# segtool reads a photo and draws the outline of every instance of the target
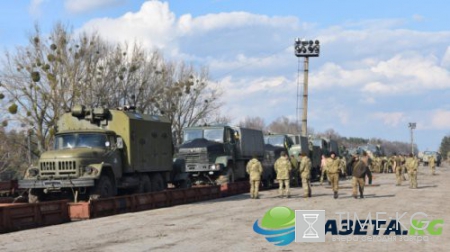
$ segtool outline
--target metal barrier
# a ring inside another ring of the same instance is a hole
[[[117,214],[147,210],[178,205],[213,199],[219,198],[221,195],[220,186],[208,186],[206,187],[200,187],[185,189],[179,189],[148,193],[123,196],[94,200],[88,203],[84,202],[78,203],[69,203],[69,213],[72,220],[88,219],[113,215]]]
[[[46,202],[35,204],[18,203],[12,204],[0,204],[0,233],[3,233],[44,226],[59,224],[70,221],[67,200]]]
[[[178,205],[220,198],[249,192],[249,181],[243,181],[234,183],[224,184],[220,186],[205,186],[186,189],[177,189],[148,193],[130,195],[94,200],[87,202],[72,203],[66,200],[45,202],[35,204],[17,203],[10,203],[10,199],[6,200],[4,204],[0,200],[0,233],[8,232],[38,227],[64,223],[73,220],[82,220],[95,218],[130,212],[134,212]]]

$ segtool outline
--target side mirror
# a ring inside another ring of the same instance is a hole
[[[117,144],[116,145],[118,149],[123,149],[124,145],[123,147],[123,139],[120,137],[118,137],[117,140]]]

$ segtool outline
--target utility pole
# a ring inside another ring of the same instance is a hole
[[[416,123],[409,123],[410,132],[411,142],[411,152],[414,156],[415,153],[414,152],[414,140],[413,131],[416,127]]]
[[[312,40],[308,41],[297,38],[295,41],[295,55],[298,57],[304,57],[304,71],[303,94],[303,111],[302,120],[301,135],[307,138],[307,121],[308,99],[308,85],[309,63],[309,57],[318,57],[320,52],[320,42],[316,39],[314,43]],[[299,103],[298,99],[300,95],[299,92],[300,88],[299,87],[300,83],[298,81],[297,92],[297,125],[299,120]],[[300,68],[298,71],[298,75],[300,75]],[[300,65],[300,60],[298,64]]]

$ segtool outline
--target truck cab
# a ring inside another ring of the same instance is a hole
[[[235,181],[246,177],[245,166],[254,153],[262,160],[264,150],[262,132],[260,131],[225,125],[220,125],[216,126],[208,126],[190,127],[183,129],[183,143],[179,146],[178,151],[177,158],[184,160],[184,171],[188,173],[195,184],[218,184]]]

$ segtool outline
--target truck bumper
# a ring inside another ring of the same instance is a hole
[[[188,163],[187,162],[185,171],[188,172],[218,172],[222,169],[220,164],[216,164],[200,163]]]
[[[24,189],[36,188],[49,189],[74,188],[72,187],[90,187],[94,186],[95,182],[94,179],[75,179],[67,180],[69,179],[65,179],[63,180],[21,180],[17,183],[19,184],[19,188]]]

